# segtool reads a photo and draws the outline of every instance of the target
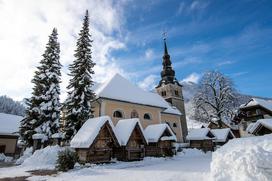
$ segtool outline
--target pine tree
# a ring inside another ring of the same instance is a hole
[[[65,115],[64,113],[65,123],[64,130],[66,139],[69,140],[73,137],[87,119],[91,117],[93,112],[91,108],[91,101],[94,100],[95,96],[94,92],[90,89],[93,85],[92,75],[94,74],[93,68],[96,64],[92,61],[91,50],[92,44],[91,36],[89,33],[89,18],[88,11],[87,11],[84,19],[83,26],[79,34],[79,37],[77,41],[77,47],[74,54],[75,58],[73,62],[69,67],[71,79],[70,78],[69,84],[67,88],[69,89],[67,98],[64,105]]]
[[[32,135],[36,133],[40,133],[44,134],[48,137],[55,133],[59,132],[60,112],[61,107],[59,99],[60,91],[60,85],[59,87],[61,72],[60,73],[61,65],[59,59],[60,49],[57,36],[57,30],[54,28],[52,33],[49,37],[49,42],[47,43],[45,52],[39,66],[38,66],[33,79],[32,82],[34,86],[31,98],[27,100],[28,107],[26,111],[26,117],[22,120],[20,129],[21,137],[29,144],[27,145],[32,145]]]

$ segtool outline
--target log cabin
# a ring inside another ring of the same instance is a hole
[[[175,148],[173,147],[173,143],[177,141],[176,136],[168,125],[169,124],[163,123],[165,124],[159,124],[149,125],[144,131],[147,141],[148,139],[148,144],[145,149],[145,152],[146,156],[162,157],[169,156],[173,156],[175,153]]]
[[[120,147],[116,148],[115,147],[114,156],[118,159],[116,160],[125,161],[134,161],[141,160],[144,158],[145,154],[145,146],[147,145],[147,141],[144,135],[144,133],[142,127],[138,118],[133,118],[131,119],[127,119],[119,120],[116,126],[116,131],[117,137],[120,143]]]
[[[78,155],[80,163],[103,163],[110,162],[113,155],[113,149],[120,146],[118,140],[116,136],[115,129],[111,120],[109,116],[103,116],[101,117],[93,118],[86,121],[73,138],[70,143],[70,146],[75,149]]]
[[[247,131],[251,134],[252,134],[256,136],[261,136],[267,134],[272,134],[272,119],[261,119],[259,120],[255,123],[250,124],[247,129]]]
[[[205,152],[210,151],[214,151],[214,145],[213,140],[216,139],[215,135],[211,132],[209,128],[201,128],[197,129],[194,129],[190,130],[188,135],[187,138],[188,142],[189,140],[190,146],[191,148],[195,148],[203,150]]]
[[[224,128],[222,129],[212,129],[210,130],[216,138],[212,141],[215,143],[215,146],[221,146],[228,142],[231,139],[235,138],[235,136],[230,128]]]

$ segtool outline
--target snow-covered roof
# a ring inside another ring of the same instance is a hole
[[[125,146],[126,146],[133,131],[137,124],[137,122],[142,132],[146,142],[148,142],[147,141],[144,135],[144,132],[140,123],[139,118],[133,118],[131,119],[125,119],[119,120],[115,128],[117,137],[120,143],[120,145]]]
[[[51,138],[64,138],[64,137],[63,133],[59,132],[57,133],[53,133],[55,134],[51,135]]]
[[[162,113],[172,114],[181,115],[183,114],[174,106],[169,105],[167,109],[165,109]]]
[[[249,125],[247,129],[248,132],[250,133],[254,133],[259,126],[261,125],[266,128],[270,130],[272,130],[272,119],[261,119],[259,120],[255,123]]]
[[[201,128],[197,129],[191,129],[188,134],[186,138],[188,139],[186,140],[200,140],[211,139],[215,139],[215,136],[211,133],[209,128]],[[209,133],[213,135],[213,137],[212,138],[208,136]]]
[[[159,139],[163,141],[166,140],[172,140],[177,141],[177,139],[175,135],[171,129],[168,125],[169,124],[164,123],[162,124],[152,124],[146,127],[144,131],[146,139],[149,141],[147,142],[158,142],[159,140]],[[166,136],[162,137],[162,136],[166,129],[167,130],[170,132],[171,136]],[[165,138],[168,137],[170,138]]]
[[[45,134],[39,133],[35,133],[37,134],[33,134],[32,137],[33,140],[39,139],[43,141],[41,142],[48,140],[48,138]]]
[[[95,139],[99,133],[100,130],[106,122],[109,122],[113,131],[115,132],[115,130],[112,122],[110,117],[108,116],[103,116],[99,117],[93,118],[87,120],[79,130],[75,136],[73,138],[70,143],[70,146],[73,148],[89,148],[92,144]]]
[[[20,122],[23,118],[23,117],[15,115],[3,113],[0,113],[0,134],[9,135],[17,134],[19,132]]]
[[[231,134],[234,139],[235,137],[230,128],[225,128],[223,129],[213,129],[209,130],[213,133],[212,134],[217,138],[213,141],[218,142],[224,142],[226,141],[229,134]]]
[[[240,106],[240,108],[245,108],[253,106],[259,105],[271,111],[272,111],[272,101],[270,100],[266,100],[258,98],[252,98],[249,102]]]
[[[110,80],[104,83],[97,87],[94,91],[96,94],[98,98],[105,98],[123,101],[140,104],[158,107],[164,108],[168,108],[170,106],[169,105],[161,96],[156,93],[149,92],[145,91],[137,86],[133,84],[119,74],[115,74]]]
[[[146,139],[149,141],[147,142],[158,142],[160,138],[163,142],[163,140],[172,140],[176,141],[176,137],[169,126],[167,126],[169,125],[164,123],[162,124],[153,124],[146,127],[144,131]],[[162,137],[162,136],[166,129],[167,130],[170,132],[171,136],[166,136]]]

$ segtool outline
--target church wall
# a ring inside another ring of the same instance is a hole
[[[183,142],[182,133],[181,125],[180,121],[180,117],[179,115],[163,114],[162,112],[161,118],[162,122],[164,122],[168,123],[175,134],[177,138],[178,143],[179,142]],[[174,127],[174,122],[176,125],[176,127]]]

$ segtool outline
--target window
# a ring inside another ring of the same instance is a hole
[[[178,96],[179,96],[179,93],[176,89],[175,91],[175,95]]]
[[[133,110],[131,113],[131,118],[138,118],[139,116],[136,110]]]
[[[151,120],[151,115],[149,113],[145,113],[144,115],[144,119],[149,120]]]
[[[177,127],[177,124],[175,123],[173,123],[173,127]]]
[[[118,110],[116,111],[114,111],[113,116],[113,117],[118,118],[122,118],[123,116],[122,112]]]
[[[162,91],[161,94],[162,96],[166,96],[166,91]]]
[[[256,109],[256,115],[261,115],[261,110],[260,109]]]
[[[0,153],[5,153],[5,147],[7,146],[3,145],[0,145]]]

